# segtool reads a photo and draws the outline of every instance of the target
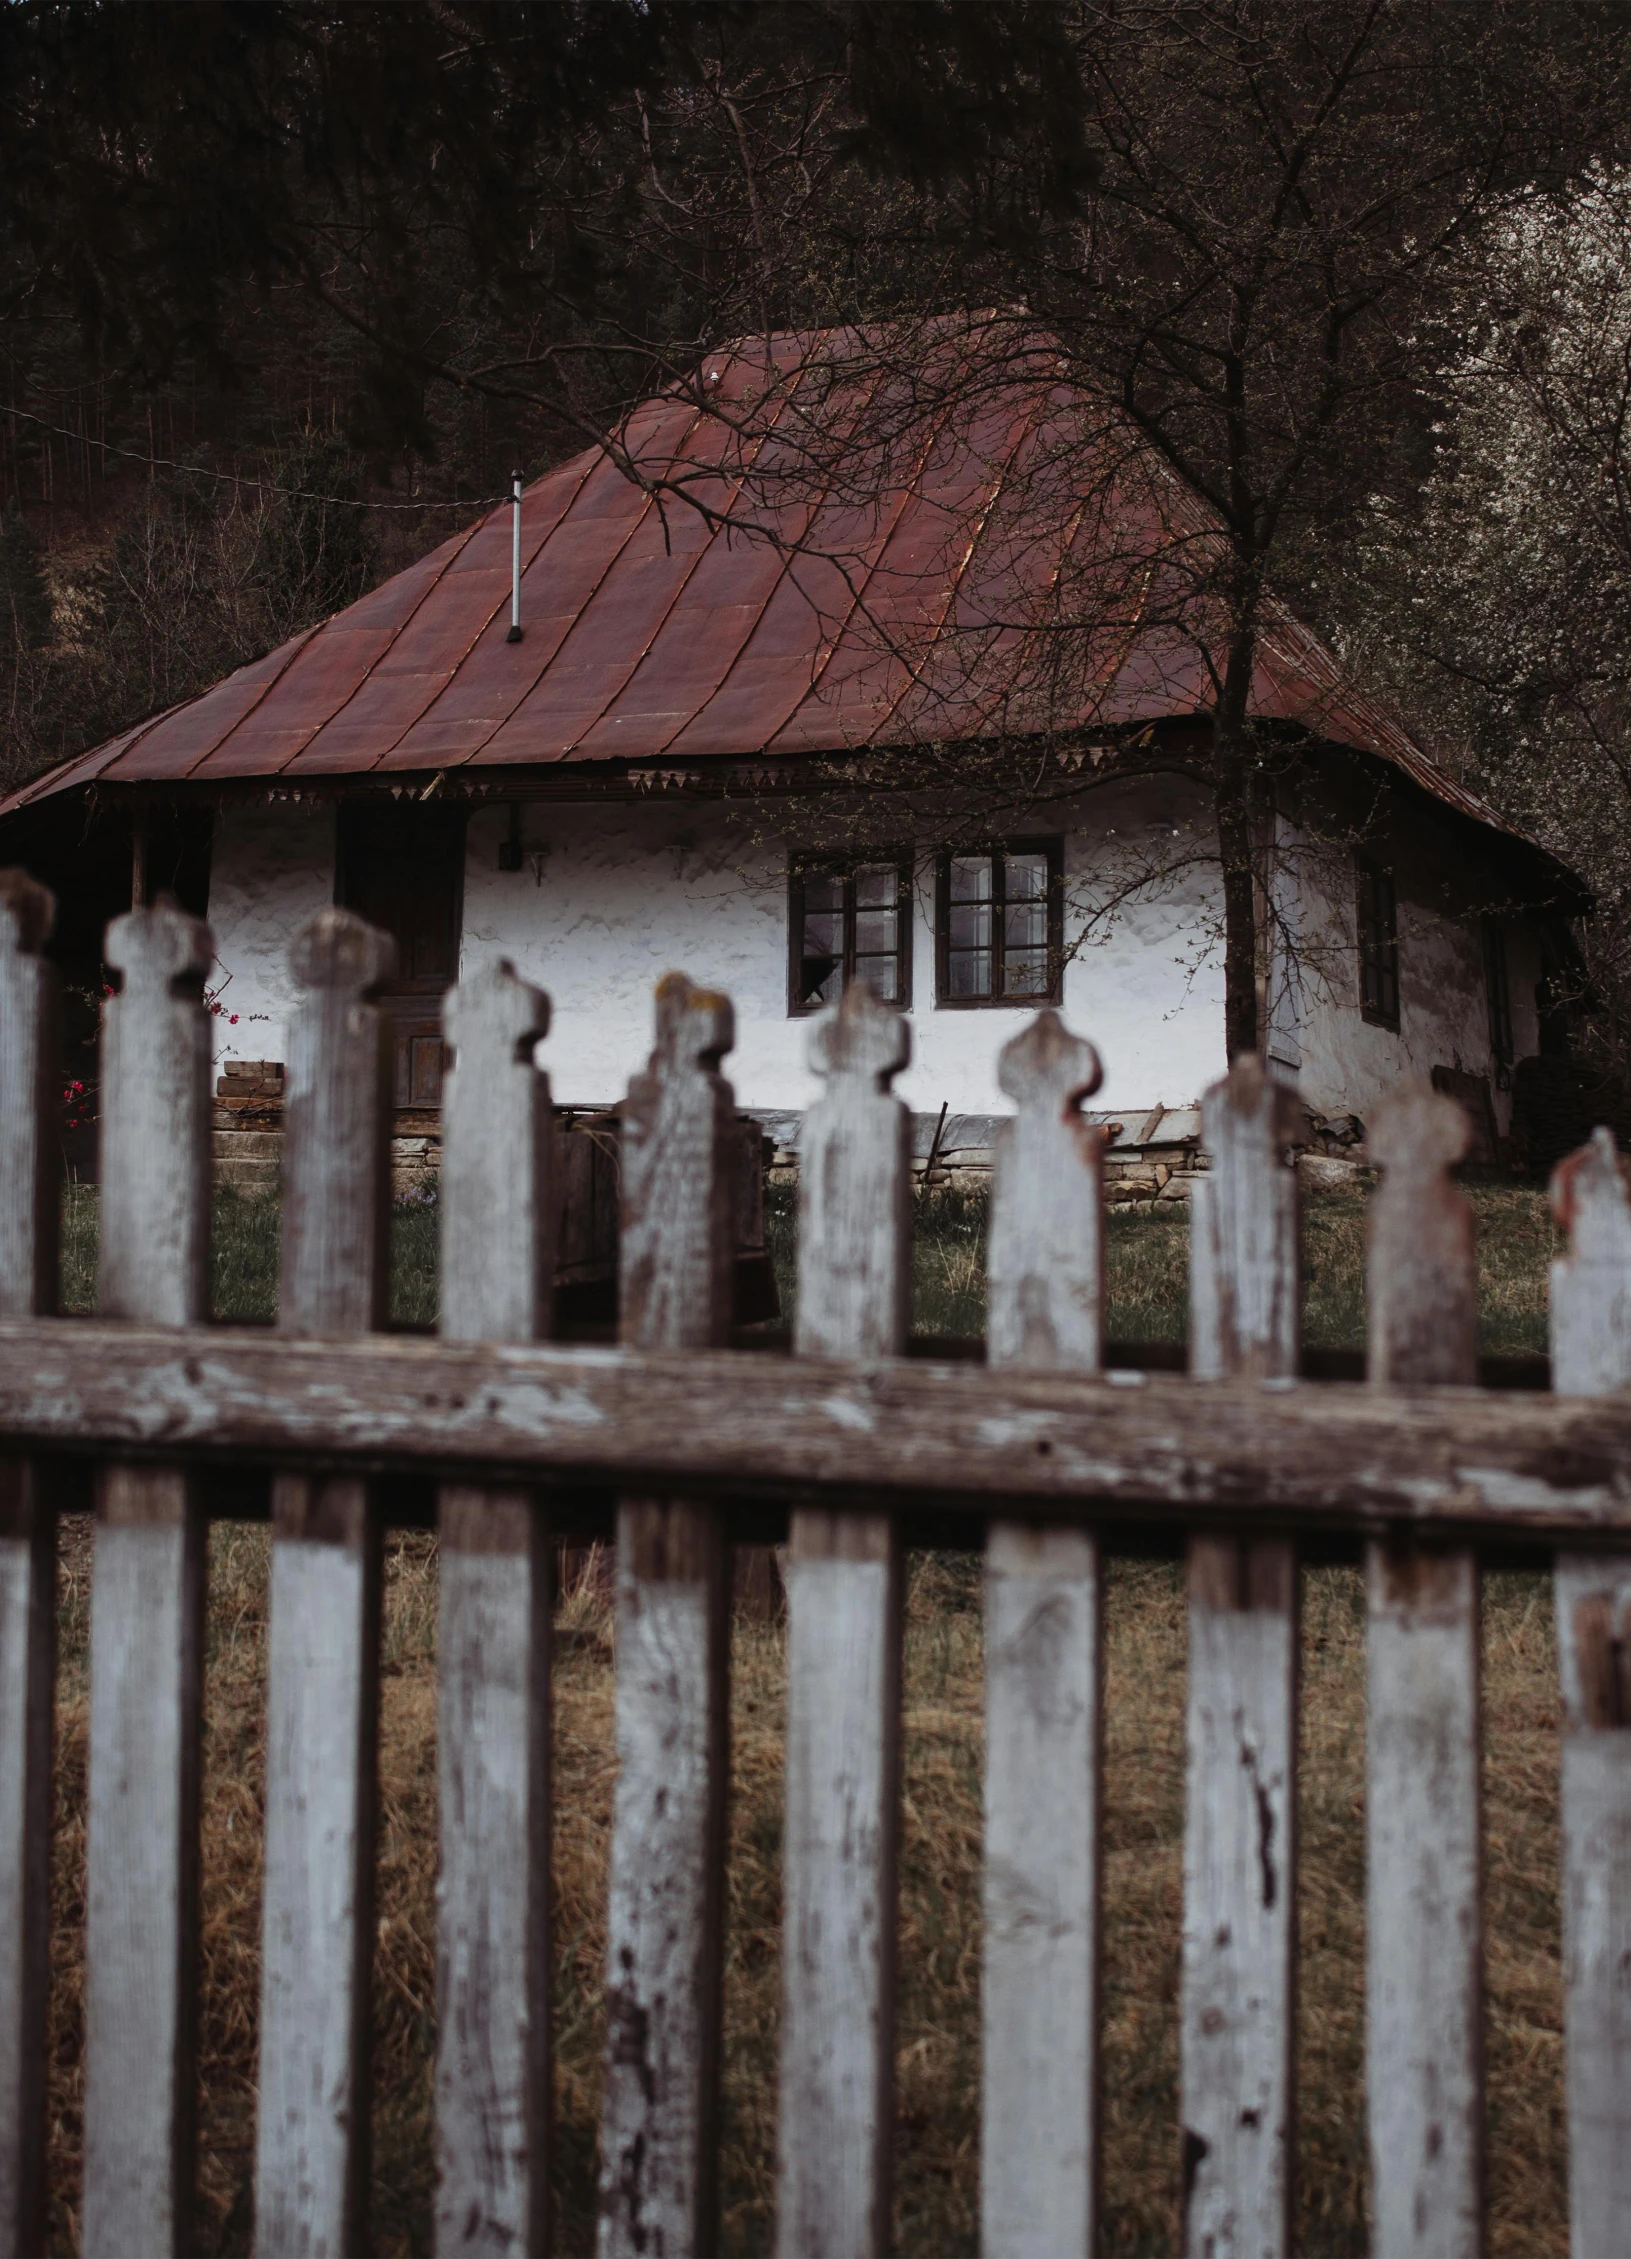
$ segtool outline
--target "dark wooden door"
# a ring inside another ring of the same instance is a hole
[[[465,826],[462,810],[391,801],[342,804],[340,815],[337,899],[396,940],[399,973],[382,997],[394,1013],[397,1052],[396,1105],[434,1108],[440,1104],[442,1073],[441,1006],[444,993],[458,978]]]

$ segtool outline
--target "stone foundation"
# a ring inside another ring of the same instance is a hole
[[[1138,1113],[1088,1115],[1107,1132],[1104,1172],[1106,1203],[1113,1207],[1188,1200],[1196,1177],[1206,1171],[1199,1109],[1154,1108]],[[213,1140],[217,1182],[248,1194],[274,1191],[280,1178],[285,1070],[280,1062],[231,1061],[217,1083]],[[947,1114],[912,1115],[913,1173],[919,1186],[983,1188],[989,1184],[1000,1117]],[[1332,1124],[1311,1116],[1308,1148],[1299,1152],[1299,1168],[1306,1191],[1345,1189],[1369,1182],[1361,1124],[1347,1116]],[[393,1192],[399,1197],[420,1188],[440,1167],[440,1117],[429,1109],[400,1109],[394,1117],[391,1150]],[[797,1182],[800,1115],[757,1113],[750,1118],[763,1129],[767,1182],[785,1184]],[[564,1125],[590,1126],[612,1119],[609,1108],[563,1116]]]
[[[216,1100],[212,1114],[212,1144],[216,1184],[252,1197],[278,1189],[283,1132],[284,1067],[282,1061],[228,1061],[216,1084]]]
[[[279,1185],[284,1127],[284,1067],[281,1061],[229,1061],[218,1079],[212,1117],[212,1143],[216,1183],[253,1197],[277,1191]],[[397,1109],[390,1144],[393,1193],[399,1197],[420,1187],[440,1166],[440,1119],[432,1109]]]

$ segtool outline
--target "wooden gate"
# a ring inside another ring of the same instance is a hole
[[[715,2249],[729,1543],[784,1517],[790,1621],[776,2248],[787,2259],[869,2259],[887,2248],[899,1736],[901,1519],[985,1549],[987,1626],[981,2206],[988,2259],[1088,2259],[1095,2239],[1103,1550],[1160,1528],[1188,1547],[1190,1642],[1181,2065],[1185,2249],[1199,2259],[1287,2254],[1293,2169],[1298,1546],[1339,1537],[1363,1546],[1368,1597],[1367,2066],[1373,2249],[1387,2259],[1474,2259],[1483,2227],[1477,1596],[1481,1547],[1554,1555],[1565,1725],[1562,1788],[1572,2226],[1576,2259],[1619,2259],[1631,2197],[1631,1208],[1607,1134],[1564,1165],[1557,1189],[1571,1244],[1553,1273],[1553,1395],[1477,1389],[1471,1215],[1449,1176],[1469,1134],[1458,1106],[1407,1085],[1373,1119],[1368,1386],[1299,1379],[1299,1213],[1284,1090],[1243,1060],[1205,1101],[1210,1171],[1193,1204],[1190,1374],[1101,1370],[1101,1140],[1079,1111],[1100,1077],[1094,1050],[1043,1010],[1001,1056],[1013,1116],[996,1162],[985,1367],[907,1359],[910,1199],[906,1112],[889,1085],[907,1059],[908,1024],[857,988],[813,1024],[811,1060],[824,1085],[801,1142],[800,1280],[791,1357],[729,1347],[734,1121],[729,1001],[673,974],[657,990],[655,1048],[624,1106],[621,1346],[549,1345],[553,1152],[547,1084],[532,1062],[549,1004],[500,963],[448,994],[440,1339],[383,1333],[393,1031],[371,994],[387,962],[382,938],[347,911],[324,911],[295,941],[279,1328],[208,1325],[208,931],[168,904],[110,928],[98,1319],[56,1319],[57,1081],[44,890],[0,874],[0,1870],[0,2253],[38,2249],[53,1659],[52,1468],[68,1453],[96,1461],[89,1764],[84,2249],[96,2259],[190,2251],[204,1513],[223,1466],[274,1469],[256,2234],[264,2259],[345,2259],[364,2248],[380,1521],[393,1475],[440,1485],[440,1935],[435,2117],[438,2253],[538,2253],[548,2241],[548,1539],[552,1501],[585,1484],[618,1495],[618,1766],[610,1892],[600,2252],[673,2258]]]

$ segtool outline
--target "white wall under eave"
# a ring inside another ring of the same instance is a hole
[[[554,1026],[541,1051],[561,1103],[598,1105],[618,1098],[650,1049],[652,987],[672,967],[727,990],[736,1006],[737,1046],[726,1066],[744,1106],[802,1110],[818,1093],[805,1065],[808,1021],[787,1016],[787,843],[735,827],[717,805],[652,803],[527,807],[523,835],[530,859],[518,873],[497,868],[509,810],[491,805],[469,819],[462,970],[505,956],[554,998]],[[1401,1027],[1397,1035],[1360,1017],[1352,892],[1339,882],[1324,886],[1305,863],[1300,878],[1308,957],[1298,996],[1299,1092],[1319,1112],[1365,1114],[1401,1073],[1446,1064],[1493,1076],[1479,929],[1409,903],[1400,904]],[[1101,1107],[1190,1106],[1224,1070],[1221,954],[1215,873],[1196,868],[1133,899],[1066,966],[1064,1016],[1098,1047],[1107,1069]],[[229,804],[216,818],[209,911],[225,1013],[215,1021],[216,1058],[287,1058],[287,1020],[295,999],[287,958],[294,932],[333,897],[335,822],[332,804]],[[920,887],[913,934],[913,1064],[897,1085],[915,1111],[1007,1111],[995,1079],[998,1051],[1028,1020],[1026,1010],[935,1008],[932,902]],[[1054,816],[1066,836],[1067,943],[1079,933],[1082,914],[1126,878],[1130,842],[1143,842],[1189,820],[1151,786],[1095,796]],[[1539,936],[1518,919],[1507,930],[1516,1056],[1537,1048],[1534,987],[1540,973]],[[1497,1120],[1505,1127],[1508,1099],[1496,1089]]]
[[[213,1022],[217,1067],[227,1058],[282,1060],[287,1059],[287,1022],[297,994],[288,967],[289,946],[301,925],[333,900],[336,825],[332,803],[245,803],[222,805],[217,814],[213,834],[208,915],[218,960],[210,984],[218,992],[223,1009]]]
[[[461,970],[504,956],[552,996],[555,1021],[541,1052],[561,1104],[606,1103],[619,1097],[650,1048],[652,987],[671,968],[726,991],[735,1005],[737,1044],[725,1066],[743,1106],[801,1111],[819,1092],[805,1065],[808,1021],[788,1016],[787,847],[783,840],[733,827],[725,811],[704,804],[615,804],[572,806],[533,804],[524,810],[525,867],[516,873],[497,868],[509,810],[487,807],[470,819]],[[1109,937],[1067,966],[1064,1011],[1073,1026],[1096,1041],[1107,1066],[1105,1106],[1189,1105],[1222,1069],[1221,981],[1205,967],[1191,973],[1197,905],[1171,899],[1138,904],[1118,920]],[[935,1009],[932,899],[921,886],[914,921],[912,983],[913,1064],[895,1085],[915,1111],[1008,1111],[996,1081],[996,1055],[1031,1016],[1024,1009]],[[1099,847],[1097,832],[1067,835],[1067,894],[1090,884]]]
[[[1477,919],[1456,919],[1409,901],[1398,904],[1400,1026],[1397,1032],[1366,1022],[1360,1010],[1356,906],[1350,893],[1337,894],[1304,877],[1304,914],[1313,941],[1304,978],[1299,1093],[1311,1108],[1328,1115],[1355,1113],[1363,1119],[1401,1076],[1445,1065],[1489,1078],[1499,1130],[1509,1127],[1510,1097],[1502,1088],[1491,1046],[1482,933]],[[1525,920],[1508,922],[1507,951],[1516,1057],[1532,1051],[1537,1043],[1534,986],[1539,970],[1539,939]]]

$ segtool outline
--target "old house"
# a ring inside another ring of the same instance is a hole
[[[1200,754],[1211,700],[1203,599],[1184,575],[1204,535],[1122,466],[1085,510],[1071,404],[1033,370],[968,406],[918,406],[868,459],[868,385],[819,386],[822,342],[778,337],[769,348],[711,357],[694,386],[647,402],[610,448],[578,455],[348,608],[192,700],[59,767],[0,806],[8,860],[29,861],[66,892],[66,951],[94,952],[89,885],[62,888],[63,869],[176,887],[215,931],[221,1089],[270,1119],[289,1003],[289,937],[323,903],[350,903],[395,937],[402,1126],[433,1139],[440,1076],[439,995],[461,970],[502,954],[557,999],[548,1057],[559,1101],[588,1108],[616,1100],[647,1045],[651,984],[672,965],[728,989],[736,1005],[735,1089],[785,1137],[810,1094],[801,1020],[849,980],[867,979],[914,1023],[905,1096],[953,1147],[988,1139],[997,1053],[1030,1007],[1051,998],[1101,1047],[1122,1150],[1192,1141],[1195,1101],[1224,1065],[1220,887]],[[1360,1116],[1401,1071],[1437,1069],[1504,1132],[1513,1064],[1542,1046],[1548,981],[1580,888],[1345,682],[1330,653],[1288,616],[1276,613],[1260,652],[1253,708],[1274,777],[1261,845],[1262,988],[1269,1052],[1318,1116]],[[819,451],[792,437],[800,416],[844,441]]]

